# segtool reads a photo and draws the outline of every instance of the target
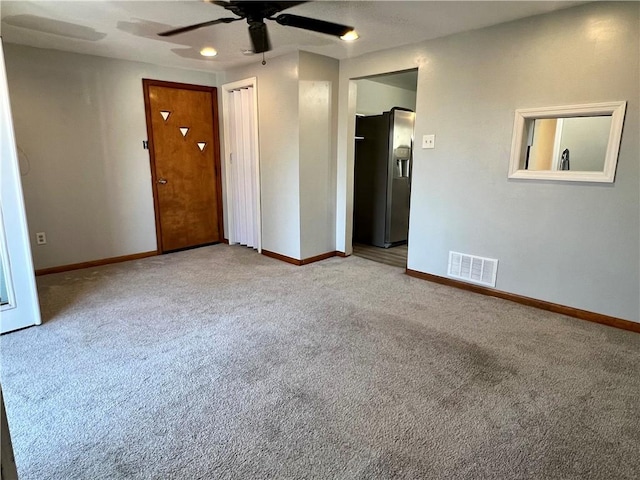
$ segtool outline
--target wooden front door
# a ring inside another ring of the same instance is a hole
[[[156,219],[156,228],[159,253],[214,243],[223,240],[217,96],[216,88],[143,79],[146,114]]]

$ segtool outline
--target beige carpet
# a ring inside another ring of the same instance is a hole
[[[437,285],[403,275],[402,270],[355,257],[330,259],[300,268],[262,256],[245,248],[220,245],[121,264],[38,278],[44,325],[1,336],[1,381],[21,480],[111,479],[637,479],[640,472],[640,335]]]

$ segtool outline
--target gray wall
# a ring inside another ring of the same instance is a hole
[[[300,116],[300,183],[301,259],[308,258],[335,250],[335,180],[336,176],[335,141],[337,126],[337,111],[339,72],[339,62],[331,58],[300,51],[300,89],[299,94]]]
[[[639,32],[639,4],[598,2],[549,14],[340,62],[337,149],[335,247],[350,252],[353,181],[353,143],[356,88],[351,79],[418,67],[416,137],[435,132],[436,149],[415,151],[408,268],[445,276],[449,249],[500,259],[498,289],[640,322],[640,261]],[[27,170],[23,179],[30,230],[47,232],[49,245],[33,248],[36,269],[156,249],[148,155],[140,146],[146,135],[140,78],[145,77],[214,85],[216,76],[149,65],[8,45],[6,56],[17,138]],[[227,81],[258,76],[264,248],[299,259],[305,251],[303,224],[312,224],[317,212],[301,205],[306,181],[315,164],[300,157],[309,126],[300,120],[301,81],[306,83],[300,55],[294,54],[229,72]],[[603,185],[507,180],[507,173],[514,109],[519,108],[606,101],[628,100],[628,106],[615,184]],[[325,104],[318,111],[324,123],[329,118]],[[333,168],[331,160],[321,168],[323,174]],[[327,78],[309,78],[313,81],[332,81]],[[320,220],[321,229],[330,214]]]
[[[337,126],[337,100],[338,62],[330,58],[306,52],[300,52],[267,60],[264,66],[257,60],[254,64],[225,72],[224,84],[252,77],[257,77],[262,213],[262,248],[296,259],[303,259],[335,250],[335,134]]]
[[[435,150],[415,149],[412,191],[408,268],[446,277],[448,252],[452,250],[499,259],[497,289],[640,322],[640,237],[639,58],[639,3],[597,2],[545,15],[348,60],[341,63],[341,81],[338,149],[337,248],[350,251],[353,172],[353,116],[356,108],[349,79],[418,67],[416,138],[435,132]],[[514,180],[507,179],[514,110],[520,108],[608,101],[627,100],[628,105],[615,183],[606,185]]]
[[[156,244],[154,212],[148,151],[142,149],[142,141],[147,138],[141,78],[149,78],[207,85],[216,85],[215,75],[105,58],[8,44],[5,53],[17,143],[21,157],[22,179],[35,268],[39,269],[155,250]],[[46,232],[48,244],[43,246],[35,245],[34,232]]]
[[[227,71],[223,83],[228,83],[252,77],[257,77],[258,115],[261,183],[262,229],[262,249],[294,258],[300,259],[299,144],[298,75],[299,61],[298,52],[268,60],[264,67],[257,59],[255,64]]]
[[[416,91],[406,89],[384,84],[366,79],[356,80],[357,88],[357,94],[356,113],[366,115],[376,115],[389,110],[394,107],[403,107],[414,111],[416,103]]]

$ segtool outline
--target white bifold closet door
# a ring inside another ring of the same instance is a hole
[[[256,112],[255,111],[253,87],[245,87],[229,92],[229,110],[230,150],[231,203],[232,215],[230,243],[237,243],[260,250],[259,172],[255,125]]]

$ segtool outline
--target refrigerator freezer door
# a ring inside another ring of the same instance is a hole
[[[413,136],[415,113],[408,111],[392,109],[391,113],[391,123],[389,161],[389,171],[385,231],[385,247],[407,241],[408,236],[411,164],[411,151],[413,143]]]
[[[414,118],[414,112],[393,109],[380,115],[358,117],[356,121],[356,138],[354,180],[354,209],[353,242],[386,247],[407,242],[408,232],[411,160]]]

